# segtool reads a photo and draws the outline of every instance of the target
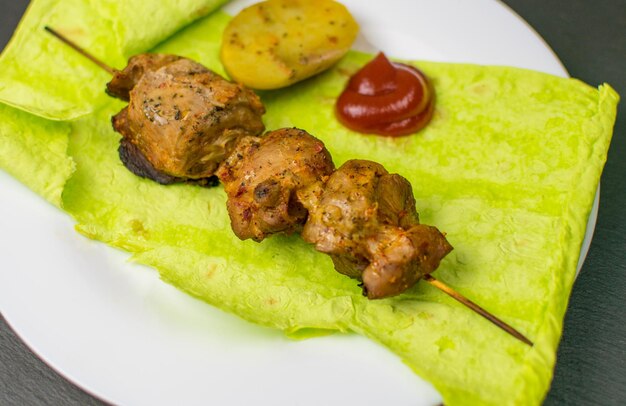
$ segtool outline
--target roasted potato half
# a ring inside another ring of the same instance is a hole
[[[221,50],[221,60],[227,72],[232,79],[254,89],[274,89],[285,87],[321,72],[335,63],[348,51],[355,39],[358,32],[358,26],[346,7],[332,0],[268,0],[253,5],[243,10],[231,20],[224,33]]]

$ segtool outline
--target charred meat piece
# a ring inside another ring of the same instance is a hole
[[[183,179],[170,176],[156,170],[135,145],[122,137],[118,150],[120,159],[126,168],[135,175],[141,177],[150,179],[160,184],[165,185],[176,183],[184,183],[207,187],[211,187],[216,186],[219,182],[216,176],[198,179]]]
[[[154,180],[171,179],[203,183],[212,177],[218,166],[228,155],[241,137],[262,134],[264,127],[261,117],[265,110],[259,98],[250,90],[228,81],[201,65],[186,58],[164,55],[143,58],[137,57],[131,59],[132,66],[125,78],[116,76],[109,86],[122,96],[126,88],[131,87],[129,94],[130,104],[112,119],[114,129],[123,135],[124,141],[121,151],[128,150],[131,143],[136,149],[134,155],[141,154],[159,176],[153,176],[151,171],[144,171],[144,176]]]
[[[307,218],[307,212],[296,198],[297,191],[329,176],[334,170],[332,158],[321,141],[302,130],[292,128],[272,131],[261,137],[247,137],[241,140],[235,149],[217,171],[217,176],[223,184],[228,197],[227,206],[234,233],[242,240],[250,238],[256,241],[260,241],[270,234],[281,232],[289,233],[299,231]]]
[[[441,260],[452,248],[441,233],[435,228],[420,224],[410,183],[400,175],[388,173],[381,164],[365,160],[352,160],[345,163],[324,182],[320,181],[299,192],[298,198],[309,213],[302,235],[305,241],[315,244],[316,249],[330,255],[338,272],[363,281],[364,292],[371,299],[382,298],[398,294],[413,286],[420,277],[435,270]]]
[[[161,184],[165,185],[179,182],[178,178],[157,171],[136,146],[126,139],[122,137],[118,150],[120,159],[124,165],[129,171],[138,176],[151,179]]]

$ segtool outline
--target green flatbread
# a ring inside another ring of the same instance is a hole
[[[110,78],[107,73],[44,31],[44,26],[49,26],[65,35],[112,67],[123,67],[130,56],[149,49],[171,35],[183,26],[213,11],[229,0],[193,0],[161,1],[157,3],[140,0],[102,0],[96,1],[74,0],[36,0],[31,3],[10,43],[0,57],[0,102],[19,108],[39,116],[55,120],[69,120],[89,113],[98,105],[105,101],[104,85]]]
[[[74,161],[67,155],[68,137],[71,130],[71,124],[63,122],[56,122],[43,119],[0,103],[0,167],[38,194],[59,208],[62,206],[62,193],[65,183],[74,171]]]
[[[334,119],[333,104],[350,74],[371,57],[352,52],[332,70],[288,89],[261,94],[267,109],[265,120],[268,129],[295,126],[304,128],[324,141],[338,165],[350,158],[369,158],[410,179],[422,221],[444,230],[455,249],[442,263],[435,275],[514,326],[536,343],[529,348],[430,286],[422,283],[401,296],[377,301],[364,299],[356,282],[335,272],[328,257],[315,251],[297,236],[276,236],[259,243],[238,240],[231,231],[222,187],[207,189],[185,185],[162,186],[129,174],[117,157],[119,135],[112,131],[109,120],[124,104],[117,101],[105,101],[91,114],[72,122],[67,152],[77,166],[63,188],[63,207],[78,220],[77,229],[85,235],[132,252],[134,260],[157,268],[164,280],[205,301],[261,325],[278,328],[298,337],[333,331],[353,331],[384,344],[439,390],[446,404],[540,404],[549,387],[564,316],[588,216],[610,141],[619,96],[606,84],[595,90],[579,81],[513,68],[419,62],[419,67],[433,80],[437,93],[437,109],[432,123],[418,135],[396,139],[359,135],[344,128]],[[221,32],[230,17],[217,12],[182,31],[155,50],[188,56],[222,73],[218,53]],[[34,118],[8,116],[1,115],[34,133],[47,132]],[[27,152],[35,141],[24,135],[17,140]],[[18,158],[33,162],[41,158],[23,151]]]

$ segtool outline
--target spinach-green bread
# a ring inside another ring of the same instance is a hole
[[[496,404],[540,404],[549,388],[564,317],[589,214],[610,143],[618,96],[607,84],[595,89],[581,82],[515,68],[419,62],[415,64],[432,79],[437,95],[436,111],[430,125],[418,134],[398,139],[356,134],[341,126],[333,116],[334,101],[350,76],[372,56],[352,52],[330,71],[287,89],[261,94],[268,113],[263,118],[268,129],[297,126],[323,140],[338,165],[353,157],[375,160],[411,181],[422,221],[444,231],[454,248],[435,273],[439,278],[493,312],[535,342],[533,347],[523,344],[423,282],[401,296],[375,301],[365,299],[355,281],[334,272],[331,260],[295,236],[276,236],[259,243],[238,240],[230,229],[222,186],[205,188],[183,185],[162,186],[132,175],[120,163],[117,152],[119,135],[111,129],[110,118],[124,105],[102,94],[108,75],[42,31],[45,23],[78,36],[78,40],[112,65],[121,68],[129,55],[148,50],[185,55],[223,74],[218,55],[222,31],[230,17],[218,11],[173,35],[177,29],[218,6],[222,1],[162,1],[157,15],[135,13],[149,32],[134,31],[126,24],[128,10],[151,6],[148,2],[105,2],[34,0],[14,39],[0,59],[0,144],[0,167],[76,218],[79,233],[133,253],[135,261],[158,268],[162,279],[211,304],[253,322],[297,335],[299,331],[354,331],[385,345],[440,391],[447,405]],[[165,25],[153,24],[164,15],[175,16]]]

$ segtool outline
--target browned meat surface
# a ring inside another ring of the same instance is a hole
[[[110,96],[119,98],[125,101],[129,101],[130,95],[130,91],[138,82],[141,77],[148,71],[154,71],[168,64],[181,59],[179,56],[163,54],[140,54],[130,58],[126,67],[121,71],[117,71],[114,75],[112,79],[107,85],[106,91]]]
[[[299,192],[298,197],[309,213],[302,235],[305,241],[315,244],[316,249],[330,255],[338,272],[363,280],[364,292],[371,299],[391,296],[402,292],[415,284],[420,277],[435,270],[441,260],[452,248],[437,228],[420,225],[410,183],[400,175],[390,174],[378,163],[362,160],[352,160],[345,163],[324,182],[320,181]]]
[[[330,175],[334,169],[332,159],[322,142],[304,131],[295,128],[272,131],[261,137],[247,137],[241,140],[236,148],[218,170],[217,175],[224,185],[228,198],[227,206],[233,230],[239,238],[259,241],[271,234],[281,232],[291,233],[300,230],[306,219],[307,213],[295,196],[297,191]]]
[[[120,159],[124,165],[129,171],[138,176],[151,179],[161,184],[165,185],[180,182],[178,178],[167,175],[156,170],[150,163],[136,146],[126,139],[122,137],[118,150]]]
[[[122,137],[118,150],[120,159],[126,168],[131,172],[137,176],[150,179],[164,185],[176,183],[186,183],[200,186],[211,187],[216,186],[219,182],[216,176],[199,179],[183,179],[170,176],[156,170],[136,146]]]
[[[250,90],[228,81],[201,65],[188,59],[170,56],[138,58],[130,60],[136,68],[130,68],[127,83],[137,82],[131,89],[129,105],[113,118],[114,129],[120,133],[128,143],[132,144],[151,166],[161,177],[202,182],[213,176],[218,166],[228,155],[240,137],[260,134],[264,129],[261,117],[265,110],[259,98]],[[148,172],[146,176],[159,181]],[[137,80],[136,74],[143,73]]]
[[[377,232],[366,238],[364,242],[367,259],[371,261],[362,274],[364,293],[371,299],[383,298],[399,294],[411,287],[423,276],[435,271],[438,267],[441,260],[453,249],[440,231],[436,228],[431,226],[416,224],[407,229],[393,226],[381,226]]]

